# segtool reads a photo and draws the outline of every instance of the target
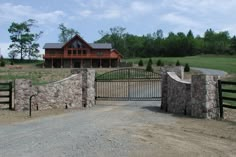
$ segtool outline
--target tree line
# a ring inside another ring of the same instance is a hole
[[[189,56],[201,54],[232,54],[230,55],[236,54],[236,36],[230,37],[229,31],[216,32],[210,28],[206,30],[203,37],[198,35],[194,36],[192,31],[190,29],[187,34],[180,32],[176,33],[170,32],[167,37],[164,37],[164,32],[160,29],[155,32],[146,35],[140,36],[135,35],[125,32],[126,28],[121,27],[117,26],[112,28],[108,31],[99,31],[101,38],[95,42],[105,42],[112,43],[113,47],[119,51],[124,57],[128,58],[133,57],[131,58],[140,57],[156,57],[161,56],[172,57],[176,57]]]
[[[166,38],[162,30],[160,29],[155,32],[146,35],[140,36],[136,35],[126,32],[126,28],[117,26],[112,28],[108,31],[99,31],[101,38],[94,42],[99,43],[111,43],[115,49],[116,49],[126,58],[145,57],[149,57],[168,56],[175,57],[188,56],[202,54],[236,54],[236,36],[231,37],[228,31],[216,32],[211,29],[206,30],[203,37],[198,35],[194,36],[192,31],[190,29],[187,34],[180,32],[176,33],[170,32]],[[37,21],[32,19],[19,23],[13,22],[10,26],[8,30],[10,34],[10,38],[12,42],[9,47],[9,57],[14,60],[14,59],[19,56],[22,61],[26,56],[29,59],[33,58],[34,59],[39,57],[39,43],[37,42],[43,33],[41,30],[39,33],[32,33],[32,28],[37,26]],[[64,43],[71,39],[75,34],[79,34],[79,31],[72,28],[68,28],[62,23],[57,27],[60,31],[58,37],[58,41]]]

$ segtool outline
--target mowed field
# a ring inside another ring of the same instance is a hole
[[[196,67],[213,69],[222,70],[232,74],[232,73],[236,74],[236,56],[225,56],[207,55],[201,55],[199,56],[181,57],[158,57],[152,58],[153,63],[156,64],[157,60],[161,59],[160,60],[165,64],[163,65],[175,65],[176,61],[179,60],[179,62],[182,64],[180,65],[185,65],[185,63],[187,63],[191,66],[189,67]],[[132,62],[137,65],[140,59],[140,58],[134,58],[130,59],[124,59],[124,61],[128,62]],[[142,57],[142,61],[143,59],[145,66],[150,58],[145,58],[144,60]]]

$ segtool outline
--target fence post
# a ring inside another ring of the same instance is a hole
[[[9,108],[11,111],[12,107],[12,82],[9,82]]]
[[[218,80],[218,88],[219,100],[220,114],[220,118],[224,118],[223,111],[223,105],[222,92],[222,87],[221,80]]]

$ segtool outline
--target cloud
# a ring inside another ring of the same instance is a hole
[[[145,15],[153,11],[154,9],[153,5],[154,6],[151,2],[133,1],[126,1],[122,0],[120,1],[100,0],[94,0],[83,2],[79,0],[73,0],[78,4],[80,9],[71,9],[74,10],[79,16],[80,14],[80,18],[91,18],[94,20],[99,19],[97,20],[106,19],[110,19],[108,20],[115,19],[126,20],[132,18],[138,17],[141,15]]]
[[[6,58],[7,56],[8,58],[8,51],[9,53],[8,48],[11,43],[6,42],[2,42],[1,44],[0,42],[0,55],[4,55],[2,56]]]
[[[194,27],[200,27],[200,24],[189,18],[184,16],[179,15],[176,13],[168,13],[161,16],[162,21],[163,20],[174,25],[183,25],[181,26],[189,28]]]
[[[1,19],[0,24],[2,24],[8,22],[17,21],[22,21],[28,19],[34,19],[38,21],[40,25],[41,24],[49,24],[58,22],[61,18],[65,16],[65,14],[64,12],[59,10],[47,12],[44,12],[31,7],[32,6],[22,5],[17,5],[10,3],[4,3],[0,5],[0,17]]]
[[[78,13],[83,17],[87,17],[91,15],[92,15],[93,12],[90,10],[83,10]]]
[[[136,1],[135,1],[130,4],[130,8],[127,9],[130,9],[139,14],[151,12],[153,9],[153,5],[146,2]]]

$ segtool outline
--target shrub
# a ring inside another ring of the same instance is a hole
[[[176,65],[176,66],[180,66],[180,64],[179,60],[177,60]]]
[[[151,62],[148,62],[146,69],[146,71],[151,72],[153,72],[153,70]]]
[[[138,64],[138,66],[141,66],[139,67],[143,66],[143,62],[141,58]]]
[[[162,64],[165,65],[160,61],[162,60],[158,59],[156,65],[158,66],[162,66]]]
[[[14,62],[12,60],[10,64],[13,65],[14,65]]]
[[[164,66],[164,62],[161,62],[160,66]]]
[[[184,68],[184,72],[189,72],[190,70],[189,64],[187,63],[186,63]]]
[[[1,60],[0,66],[3,67],[5,67],[5,61],[3,60]]]
[[[149,63],[152,65],[152,62],[153,64],[151,57],[148,62]]]

